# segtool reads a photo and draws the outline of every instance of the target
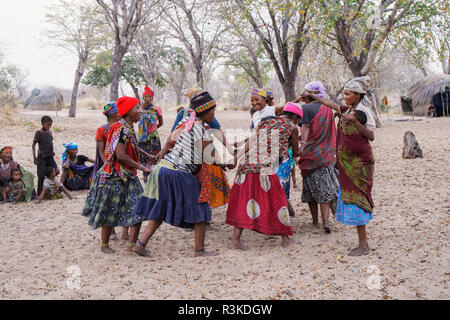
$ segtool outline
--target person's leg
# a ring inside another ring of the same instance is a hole
[[[308,205],[310,209],[313,221],[313,225],[316,227],[319,227],[318,214],[318,204],[315,202],[309,202]]]
[[[130,237],[130,242],[133,242],[135,238],[136,240],[136,244],[133,249],[132,251],[137,253],[142,256],[148,256],[148,254],[145,249],[146,246],[148,242],[153,235],[156,231],[161,225],[163,221],[163,219],[159,220],[151,220],[144,231],[141,237],[141,241],[137,240],[137,239],[136,235],[139,233],[138,229],[136,233],[136,226],[132,226],[132,234]]]
[[[289,200],[288,201],[288,208],[290,217],[295,217],[295,211],[292,206]]]
[[[242,244],[240,240],[242,235],[243,229],[241,228],[235,227],[233,236],[232,245],[234,249],[246,250],[247,248],[244,246]]]
[[[291,170],[291,176],[293,184],[293,188],[296,189],[298,188],[296,180],[296,169],[294,165]]]
[[[122,234],[121,239],[127,241],[129,240],[129,228],[127,227],[122,227]]]
[[[102,243],[102,247],[101,251],[106,254],[111,254],[115,252],[114,250],[110,248],[109,244],[110,234],[111,236],[112,227],[102,227],[101,237]]]
[[[202,257],[211,256],[216,256],[219,254],[212,252],[206,252],[204,248],[204,243],[206,231],[206,225],[205,221],[200,223],[196,223],[194,226],[195,234],[195,252],[194,257],[204,256]]]
[[[69,174],[69,169],[65,169],[64,171],[63,169],[63,172],[61,176],[60,182],[66,187],[69,187],[66,184],[66,180]]]
[[[323,225],[323,227],[326,233],[331,233],[331,231],[329,225],[329,216],[330,204],[328,203],[320,203],[320,207]]]
[[[46,166],[45,158],[39,157],[38,160],[39,161],[37,167],[38,184],[38,188],[37,191],[39,197],[43,189],[43,185],[45,177],[45,164]]]
[[[351,256],[360,256],[369,254],[370,250],[367,239],[366,228],[365,224],[364,226],[357,226],[357,229],[359,241],[359,246],[351,251],[348,255]]]
[[[282,235],[282,246],[283,248],[287,248],[293,245],[298,244],[299,244],[298,240],[293,239],[295,238],[291,238],[288,236]]]

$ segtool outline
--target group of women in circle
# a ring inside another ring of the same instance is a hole
[[[371,196],[374,161],[369,141],[373,140],[375,124],[367,94],[370,78],[362,77],[349,81],[344,92],[345,107],[325,99],[323,85],[319,82],[310,83],[296,100],[282,107],[270,105],[271,93],[263,89],[254,89],[251,93],[252,117],[252,133],[246,140],[235,143],[231,148],[215,116],[217,103],[209,93],[198,87],[189,89],[190,107],[179,111],[171,133],[163,146],[157,130],[163,123],[161,109],[153,104],[154,93],[147,87],[144,92],[143,105],[137,98],[123,97],[105,107],[105,114],[109,119],[108,124],[99,129],[104,134],[97,133],[97,150],[96,171],[83,210],[83,216],[89,217],[89,223],[94,229],[101,228],[102,253],[114,253],[109,243],[114,227],[123,227],[123,238],[128,240],[128,251],[148,257],[147,244],[163,222],[179,228],[195,229],[194,256],[215,256],[219,253],[205,251],[206,226],[211,220],[211,209],[228,204],[226,223],[234,227],[232,246],[236,249],[246,249],[241,240],[243,228],[270,235],[281,235],[283,248],[295,244],[291,219],[294,212],[289,202],[290,172],[295,165],[300,168],[303,179],[302,201],[309,204],[314,224],[318,226],[318,212],[320,207],[324,231],[330,234],[329,216],[330,208],[336,214],[338,222],[358,227],[359,245],[348,254],[355,256],[369,254],[365,225],[372,219],[373,202]],[[233,157],[232,163],[222,163],[214,155],[214,144],[217,140],[227,146]],[[233,186],[229,187],[225,170],[237,168]],[[205,151],[212,151],[213,162],[204,160]],[[138,169],[144,173],[144,189],[138,177]],[[142,224],[148,220],[146,228],[140,233]],[[139,123],[137,135],[134,129],[134,123]],[[335,122],[335,116],[339,117],[337,128]]]

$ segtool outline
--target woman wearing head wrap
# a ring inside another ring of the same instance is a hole
[[[287,117],[276,117],[274,112],[270,113],[263,110],[266,106],[266,96],[264,91],[255,89],[252,93],[251,101],[256,110],[263,111],[260,116],[265,115],[259,121],[251,138],[245,142],[244,155],[239,165],[234,183],[231,189],[226,221],[227,224],[234,226],[234,231],[232,244],[235,249],[245,249],[240,241],[243,229],[247,229],[270,235],[281,235],[283,248],[293,244],[293,240],[288,237],[293,235],[288,206],[288,201],[277,174],[278,165],[284,160],[289,158],[288,153],[289,146],[293,147],[293,155],[298,157],[298,144],[299,130],[295,123]],[[236,163],[242,152],[241,150],[235,157]],[[293,118],[299,117],[297,113]]]
[[[207,222],[211,221],[211,210],[209,204],[209,185],[208,172],[202,164],[213,159],[207,159],[203,156],[210,153],[204,151],[212,151],[213,147],[208,137],[209,133],[209,126],[215,114],[216,102],[206,91],[191,99],[190,115],[180,123],[170,137],[170,148],[163,150],[164,158],[154,167],[147,183],[143,197],[139,201],[134,211],[136,215],[141,217],[141,221],[151,220],[133,250],[140,255],[147,256],[148,254],[145,247],[150,239],[163,222],[182,228],[195,228],[195,256],[211,256],[217,254],[204,251],[205,227]],[[130,239],[138,239],[140,224],[131,228]]]
[[[300,148],[301,156],[299,164],[303,178],[303,183],[302,202],[308,203],[312,216],[314,225],[318,228],[319,224],[318,211],[320,207],[324,231],[327,233],[331,232],[329,224],[330,203],[337,200],[339,184],[335,168],[335,159],[336,127],[333,118],[333,112],[327,107],[315,100],[305,96],[303,101],[307,103],[302,106],[303,113],[301,146]],[[315,81],[306,85],[304,93],[306,95],[314,94],[318,97],[324,98],[325,90],[321,82]]]
[[[97,129],[95,138],[96,142],[96,156],[94,170],[93,175],[94,177],[103,165],[105,161],[105,152],[106,138],[111,125],[118,121],[120,119],[120,115],[118,114],[118,110],[115,102],[110,102],[104,106],[103,114],[107,117],[107,123]]]
[[[374,141],[375,120],[369,108],[370,102],[366,95],[369,90],[370,78],[366,76],[353,79],[346,84],[344,91],[344,99],[347,106],[340,106],[328,100],[312,95],[308,96],[339,112],[340,117],[337,140],[339,178],[340,186],[337,209],[337,221],[347,225],[357,226],[359,241],[359,246],[351,251],[348,255],[355,256],[365,255],[370,252],[366,234],[366,225],[372,218],[372,213],[374,205],[371,194],[373,184],[374,160],[372,149],[369,141]],[[355,115],[356,109],[365,113],[367,120],[366,124],[362,124]]]
[[[94,163],[94,161],[86,156],[82,155],[78,155],[78,147],[75,143],[71,142],[68,144],[63,144],[65,150],[62,155],[62,168],[63,172],[60,181],[67,189],[72,191],[83,190],[88,190],[92,181],[92,177],[94,168],[94,165],[87,166],[85,163],[88,162]]]
[[[13,159],[13,147],[7,146],[0,149],[0,201],[4,200],[2,194],[4,188],[10,183],[11,179],[11,173],[13,169],[19,168],[21,172],[21,180],[23,183],[23,192],[25,202],[30,202],[32,198],[37,194],[34,188],[34,175],[30,172],[26,170],[16,162]]]
[[[154,93],[149,87],[145,87],[143,97],[142,117],[138,124],[138,146],[147,153],[153,156],[152,158],[147,158],[146,154],[140,153],[140,162],[146,164],[151,172],[152,166],[156,163],[155,158],[161,150],[161,143],[158,129],[163,126],[163,118],[161,108],[157,106],[153,105]],[[144,174],[144,183],[146,183],[148,175]]]
[[[211,180],[210,187],[211,185],[209,204],[211,208],[217,208],[225,205],[228,203],[229,189],[229,184],[225,172],[221,167],[210,164],[205,164],[205,167],[208,169]],[[214,118],[208,125],[211,130],[212,135],[210,135],[213,140],[218,141],[227,147],[226,138],[221,129],[219,122]],[[179,125],[183,123],[182,120],[189,117],[191,111],[182,109],[178,114],[171,131],[172,133]],[[206,91],[197,86],[190,89],[185,93],[191,100]],[[163,150],[167,150],[170,144],[170,137],[169,137]],[[160,159],[165,156],[166,152],[161,152]]]
[[[89,218],[89,224],[95,229],[102,227],[102,253],[114,253],[109,244],[110,237],[113,227],[128,227],[135,224],[137,220],[133,214],[133,210],[143,191],[137,173],[137,168],[146,173],[150,173],[149,169],[139,163],[139,159],[136,135],[133,126],[139,121],[141,114],[139,100],[131,97],[120,97],[117,102],[118,113],[122,117],[119,121],[111,125],[107,135],[105,158],[105,163],[92,182],[84,207],[82,215]]]

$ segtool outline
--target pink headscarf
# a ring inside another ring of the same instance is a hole
[[[288,102],[284,108],[283,111],[285,112],[289,112],[293,113],[297,115],[301,118],[303,118],[303,111],[299,105],[295,103],[289,102]]]

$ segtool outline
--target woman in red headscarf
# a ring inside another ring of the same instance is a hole
[[[163,124],[163,116],[160,107],[153,105],[154,93],[149,87],[145,87],[143,95],[142,117],[138,124],[138,133],[137,135],[139,147],[147,153],[155,157],[158,155],[161,150],[161,146],[160,137],[157,129],[159,129]],[[146,165],[151,170],[156,163],[154,158],[149,158],[144,154],[140,153],[140,162]],[[148,175],[144,174],[144,183],[146,183]]]
[[[138,200],[143,193],[143,189],[137,176],[137,169],[143,170],[144,174],[149,174],[150,170],[139,163],[139,159],[136,135],[133,127],[135,123],[139,121],[141,114],[139,100],[131,97],[121,97],[117,102],[118,113],[122,117],[119,121],[111,125],[107,136],[105,152],[105,163],[93,180],[85,204],[82,215],[89,216],[89,224],[95,229],[102,227],[102,252],[109,253],[115,252],[109,246],[110,235],[114,227],[128,227],[137,223],[133,211]]]

